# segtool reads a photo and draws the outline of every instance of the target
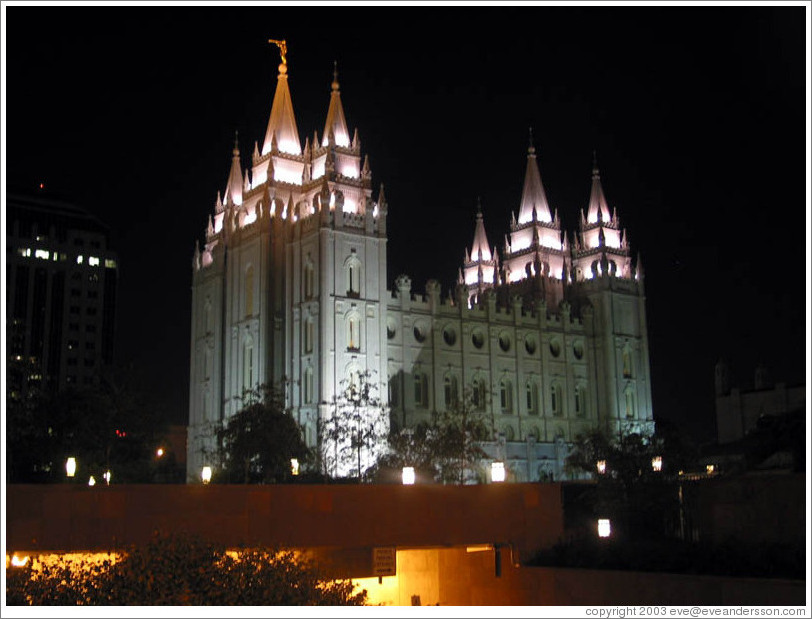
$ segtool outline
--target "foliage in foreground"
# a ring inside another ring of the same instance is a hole
[[[62,560],[53,565],[42,565],[40,570],[32,569],[32,562],[26,568],[7,569],[7,605],[275,605],[296,606],[319,605],[366,605],[367,597],[365,589],[355,594],[355,585],[349,580],[326,580],[312,564],[292,551],[245,549],[236,554],[226,552],[225,548],[188,535],[157,536],[149,544],[133,547],[116,561],[107,560],[97,564],[88,561],[70,562]]]

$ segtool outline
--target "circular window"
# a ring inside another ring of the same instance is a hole
[[[456,334],[455,330],[451,327],[446,327],[443,332],[443,338],[445,342],[448,346],[453,346],[456,341]]]
[[[558,357],[561,351],[561,347],[560,343],[558,339],[555,339],[550,342],[550,352],[553,357]]]
[[[422,325],[415,325],[413,330],[414,336],[416,341],[420,342],[424,342],[426,338],[426,334],[425,329]]]
[[[537,343],[535,338],[529,335],[525,340],[525,347],[528,354],[533,355],[537,348]]]
[[[391,320],[387,320],[387,336],[390,340],[394,338],[396,334],[396,328],[394,322]]]
[[[501,349],[505,352],[509,351],[511,342],[510,337],[507,333],[504,332],[499,335],[499,345]]]
[[[472,334],[472,342],[474,346],[478,349],[482,348],[484,344],[484,336],[481,330],[474,330]]]
[[[582,359],[583,355],[583,343],[580,341],[576,341],[573,346],[573,353],[576,359]]]

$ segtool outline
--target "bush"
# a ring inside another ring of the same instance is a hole
[[[328,580],[307,560],[291,550],[242,549],[238,552],[226,552],[225,548],[188,535],[158,536],[145,546],[134,546],[119,559],[95,563],[86,560],[72,562],[61,558],[55,565],[41,564],[36,570],[31,562],[26,568],[9,569],[7,579],[7,605],[290,605],[363,605],[367,602],[366,590],[356,593],[354,582],[347,580]]]

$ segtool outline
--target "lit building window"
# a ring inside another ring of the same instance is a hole
[[[629,388],[625,393],[625,411],[626,417],[631,419],[635,417],[635,400],[633,391]]]
[[[116,261],[112,259],[105,259],[105,268],[109,268],[113,269],[117,268]]]
[[[48,250],[38,249],[34,252],[35,258],[47,260],[50,258],[50,253]]]
[[[19,248],[18,250],[18,254],[22,257],[31,257],[31,249],[29,248]]]
[[[254,370],[253,345],[250,340],[243,345],[243,386],[244,390],[251,390],[254,386]]]
[[[599,537],[604,538],[608,538],[611,534],[611,523],[609,519],[598,519],[598,533]]]
[[[358,316],[353,315],[348,318],[347,325],[347,344],[348,350],[355,351],[360,351],[360,322]]]
[[[76,263],[79,264],[83,264],[84,260],[83,256],[82,255],[78,255],[76,259]]]
[[[90,256],[88,260],[88,264],[91,266],[99,266],[100,264],[100,260],[98,257]]]

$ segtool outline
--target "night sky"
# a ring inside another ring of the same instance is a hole
[[[236,130],[245,169],[256,141],[263,142],[275,86],[280,54],[268,38],[287,39],[289,82],[301,140],[323,131],[335,59],[349,131],[357,129],[372,170],[375,198],[382,182],[389,205],[389,287],[399,273],[408,273],[420,293],[429,277],[439,279],[446,297],[473,237],[477,199],[481,200],[489,240],[501,253],[512,212],[518,212],[531,127],[547,197],[571,237],[588,202],[594,149],[610,207],[615,207],[635,253],[640,252],[645,273],[655,418],[681,421],[698,441],[715,434],[713,368],[720,356],[730,359],[737,383],[750,388],[755,364],[764,362],[778,381],[808,383],[809,179],[806,6],[464,6],[192,6],[5,6],[4,18],[4,189],[34,190],[42,181],[46,193],[82,205],[110,225],[119,257],[121,282],[116,346],[119,364],[129,364],[173,422],[185,422],[188,414],[191,260],[218,192],[225,189]]]

